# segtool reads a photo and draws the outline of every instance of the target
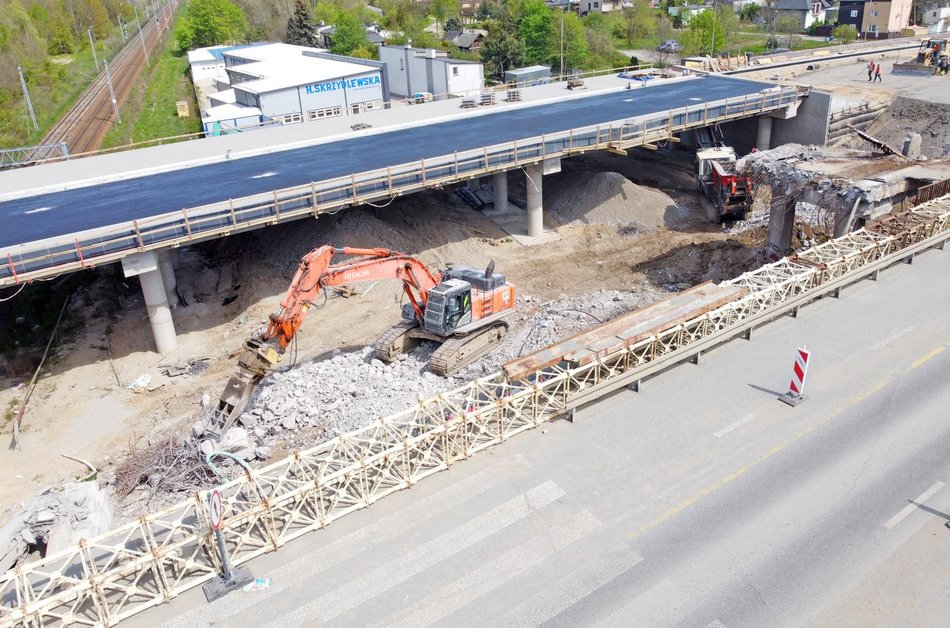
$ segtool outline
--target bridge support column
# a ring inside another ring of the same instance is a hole
[[[771,141],[771,136],[773,119],[768,116],[760,116],[758,119],[758,126],[756,148],[761,151],[770,149]]]
[[[791,239],[794,226],[796,202],[795,197],[790,196],[785,192],[773,189],[770,211],[768,234],[768,242],[766,251],[769,258],[774,261],[784,257],[791,249]]]
[[[498,211],[507,211],[508,207],[508,197],[507,172],[497,172],[493,174],[492,184],[494,203],[494,209]]]
[[[162,277],[158,256],[155,252],[147,252],[130,255],[122,260],[123,270],[125,277],[139,276],[139,278],[153,333],[154,338],[158,352],[163,354],[171,352],[177,349],[177,339],[173,322],[166,295],[165,287]]]
[[[542,181],[543,171],[542,163],[530,165],[525,167],[526,179],[526,209],[527,231],[529,237],[540,237],[543,233]]]
[[[179,303],[178,293],[176,289],[177,285],[174,269],[174,263],[170,251],[160,251],[158,255],[159,268],[161,275],[168,304],[174,309]]]

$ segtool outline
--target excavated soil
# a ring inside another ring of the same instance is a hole
[[[243,425],[250,447],[244,454],[257,464],[400,410],[422,396],[495,370],[505,361],[705,279],[732,277],[754,266],[765,236],[762,229],[732,233],[706,220],[694,191],[691,155],[685,150],[627,156],[595,155],[567,160],[562,173],[545,177],[545,203],[560,240],[535,247],[522,247],[485,215],[470,208],[448,190],[424,192],[380,206],[349,209],[332,216],[303,220],[182,250],[176,275],[186,304],[173,310],[180,346],[174,354],[163,357],[153,352],[145,308],[136,284],[107,269],[99,271],[88,305],[73,312],[78,328],[67,341],[57,343],[59,355],[42,377],[25,415],[21,451],[10,452],[0,463],[0,486],[7,509],[36,492],[37,483],[56,483],[86,472],[79,464],[59,457],[63,452],[94,462],[101,482],[116,486],[116,462],[130,450],[145,451],[151,445],[165,447],[170,435],[192,449],[191,427],[220,394],[243,341],[261,330],[281,299],[302,254],[319,245],[387,247],[411,253],[438,269],[451,262],[483,269],[490,261],[516,285],[520,315],[506,344],[453,379],[438,378],[427,371],[425,361],[432,348],[424,345],[392,366],[374,363],[363,349],[399,318],[401,286],[392,281],[356,285],[350,297],[329,290],[302,326],[295,351],[286,354],[282,372],[266,380]],[[143,473],[130,481],[138,487],[116,507],[121,520],[181,499],[192,486],[162,484],[161,473]],[[31,363],[6,364],[0,408],[21,399]],[[185,374],[170,377],[162,368],[192,361]],[[145,374],[150,381],[134,393],[128,385]]]

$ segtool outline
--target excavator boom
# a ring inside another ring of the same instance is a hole
[[[325,288],[334,286],[385,279],[400,279],[417,317],[421,320],[430,290],[441,282],[441,273],[434,273],[422,262],[408,255],[383,248],[363,248],[320,246],[303,256],[287,291],[277,310],[270,315],[267,329],[260,337],[247,340],[239,357],[238,364],[206,425],[207,433],[216,437],[222,435],[245,408],[258,384],[276,364],[299,330],[308,312]],[[332,257],[337,254],[357,257],[337,264],[332,264]]]

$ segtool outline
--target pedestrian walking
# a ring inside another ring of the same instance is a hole
[[[881,65],[879,62],[875,67],[874,82],[882,82],[881,73]]]
[[[875,65],[873,61],[868,64],[867,68],[868,72],[868,80],[870,83],[873,79],[874,72],[875,68]]]

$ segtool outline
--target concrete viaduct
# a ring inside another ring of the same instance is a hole
[[[741,152],[790,142],[825,143],[830,99],[827,94],[734,77],[696,76],[645,82],[609,76],[587,79],[587,91],[566,92],[562,83],[524,89],[493,106],[464,109],[454,100],[374,112],[361,117],[370,128],[350,129],[345,120],[290,126],[67,161],[0,173],[0,213],[7,228],[0,234],[0,287],[121,260],[126,276],[139,276],[158,351],[165,354],[178,348],[169,302],[175,302],[174,249],[180,246],[418,191],[491,175],[497,207],[507,206],[507,171],[522,168],[527,179],[526,231],[529,239],[542,235],[543,175],[560,171],[560,159],[592,150],[623,152],[628,148],[686,139],[693,129],[721,123],[728,141]]]

